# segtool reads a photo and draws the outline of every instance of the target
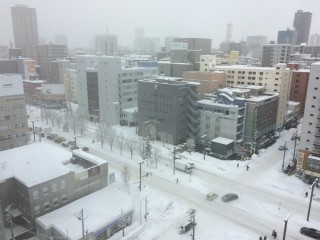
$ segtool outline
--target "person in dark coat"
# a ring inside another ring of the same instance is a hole
[[[261,237],[260,235],[259,240],[262,240],[262,236]]]
[[[263,240],[267,240],[267,236],[264,236]]]
[[[249,170],[249,166],[246,167],[247,171]]]
[[[305,192],[305,196],[307,199],[308,195],[308,192]]]

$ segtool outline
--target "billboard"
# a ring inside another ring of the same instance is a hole
[[[171,50],[188,50],[188,43],[186,42],[175,42],[171,43]]]

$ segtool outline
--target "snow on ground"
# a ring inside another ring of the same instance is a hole
[[[115,234],[111,239],[190,239],[191,230],[186,234],[179,235],[178,230],[180,226],[188,223],[187,210],[194,207],[197,211],[196,218],[197,223],[195,235],[196,239],[209,240],[232,240],[236,239],[245,240],[257,239],[261,236],[267,235],[269,240],[273,228],[278,230],[278,236],[282,238],[284,220],[292,213],[288,221],[287,239],[309,239],[299,233],[299,229],[303,226],[319,228],[320,202],[316,201],[320,193],[319,189],[315,188],[315,196],[312,206],[310,222],[306,222],[306,216],[309,198],[305,198],[305,191],[310,192],[309,186],[296,177],[282,174],[282,165],[287,166],[292,158],[294,143],[290,138],[296,131],[295,129],[285,130],[280,134],[280,138],[274,145],[254,156],[249,161],[235,161],[221,160],[208,156],[203,160],[203,154],[191,152],[191,154],[184,152],[179,154],[182,160],[194,162],[196,167],[191,175],[176,170],[173,176],[172,152],[173,146],[159,142],[150,143],[161,149],[161,158],[157,168],[149,163],[142,164],[142,173],[150,172],[153,176],[143,179],[142,192],[138,189],[138,163],[142,159],[136,151],[132,160],[128,150],[124,149],[122,155],[116,143],[111,151],[107,141],[102,149],[99,142],[91,143],[95,136],[95,125],[91,123],[84,137],[77,137],[77,143],[81,146],[86,146],[90,148],[90,152],[100,157],[104,156],[109,161],[110,171],[116,172],[116,185],[131,193],[136,211],[133,224],[126,228],[126,236],[122,238],[122,233]],[[124,161],[131,167],[131,176],[129,187],[124,186],[121,173]],[[122,133],[127,136],[136,137],[136,129],[127,127],[115,126],[116,131]],[[238,200],[227,203],[222,202],[220,197],[229,192],[236,192],[239,196]],[[40,119],[39,109],[33,107],[28,107],[29,120]],[[64,136],[69,140],[73,139],[73,132],[64,133],[61,129],[53,128],[53,132]],[[211,202],[205,199],[206,194],[211,191],[218,193],[219,197]],[[283,152],[277,149],[286,142],[289,148],[284,159]],[[46,122],[40,120],[34,123],[38,127],[46,127]],[[146,196],[148,213],[146,223],[144,217],[145,212],[144,208]],[[179,183],[175,183],[178,177]]]

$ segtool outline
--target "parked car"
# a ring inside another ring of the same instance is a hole
[[[195,222],[190,222],[188,223],[184,226],[180,226],[179,231],[180,234],[187,233],[192,227],[197,225],[197,223]]]
[[[288,150],[288,148],[284,145],[282,145],[278,147],[278,150]]]
[[[218,194],[217,194],[213,192],[209,192],[206,196],[206,199],[210,201],[211,201],[218,197]]]
[[[234,193],[229,193],[227,194],[222,197],[222,201],[227,202],[238,199],[238,195]]]
[[[87,147],[83,147],[82,150],[86,152],[89,152],[89,148]]]
[[[55,138],[54,142],[59,143],[61,143],[66,140],[65,139],[64,137],[57,137],[59,138]]]
[[[63,142],[61,145],[64,147],[68,147],[71,146],[67,143]]]
[[[47,136],[47,139],[52,140],[58,137],[58,135],[56,134],[51,134]]]
[[[75,141],[69,141],[68,144],[71,145],[75,145]]]
[[[72,147],[71,145],[71,150],[75,150],[80,148],[79,147],[74,145]]]
[[[300,229],[300,233],[307,236],[312,237],[312,238],[320,240],[320,231],[316,229],[312,228],[303,227]]]

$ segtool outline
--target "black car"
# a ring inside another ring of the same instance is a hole
[[[315,239],[320,240],[320,231],[316,229],[312,228],[303,227],[300,229],[300,233],[307,236],[311,237]]]
[[[229,193],[227,194],[222,197],[222,201],[226,202],[230,202],[230,201],[238,199],[238,195],[234,193]]]

